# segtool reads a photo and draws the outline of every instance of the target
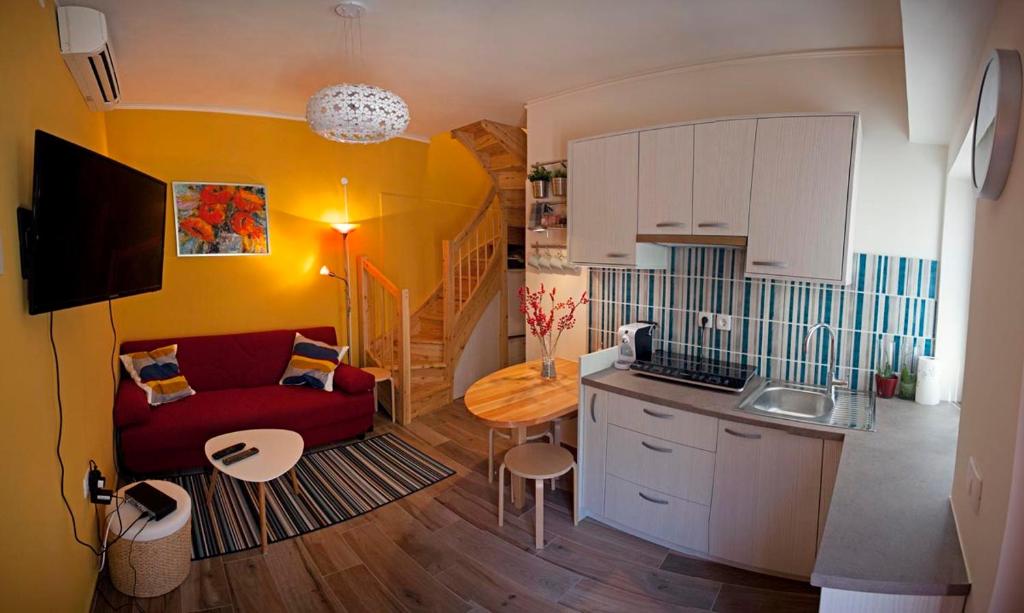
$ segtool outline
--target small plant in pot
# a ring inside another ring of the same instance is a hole
[[[887,359],[875,373],[876,392],[878,397],[883,398],[892,398],[895,394],[899,381],[899,376],[893,370],[891,363]]]
[[[547,198],[552,174],[550,170],[538,163],[532,166],[528,178],[532,185],[533,195],[534,198]]]
[[[552,172],[552,177],[551,184],[553,197],[565,197],[567,194],[567,168],[564,162],[558,165]]]

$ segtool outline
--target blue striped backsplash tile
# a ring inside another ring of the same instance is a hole
[[[700,338],[696,320],[701,310],[732,315],[732,331],[708,331],[706,344],[711,357],[755,365],[763,376],[817,385],[824,384],[827,358],[826,336],[816,336],[808,355],[804,354],[803,340],[809,326],[824,321],[837,329],[840,372],[856,389],[869,389],[882,343],[891,336],[894,347],[894,368],[898,368],[902,348],[908,345],[926,355],[934,355],[935,313],[939,263],[934,260],[855,253],[853,261],[852,282],[849,286],[787,280],[744,278],[744,251],[722,248],[706,247],[675,247],[668,271],[591,268],[589,282],[589,349],[593,351],[615,345],[615,332],[621,324],[644,319],[659,323],[658,336],[663,347],[675,351],[697,348]]]

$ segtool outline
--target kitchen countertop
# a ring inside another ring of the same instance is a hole
[[[902,400],[877,399],[875,432],[862,432],[769,417],[737,410],[743,399],[759,387],[760,379],[752,380],[743,394],[734,394],[653,379],[622,370],[607,369],[583,378],[582,384],[665,406],[758,426],[778,428],[794,434],[844,441],[829,513],[810,582],[815,586],[853,591],[916,595],[963,595],[969,593],[970,586],[949,501],[955,458],[960,409],[948,402],[929,407]]]

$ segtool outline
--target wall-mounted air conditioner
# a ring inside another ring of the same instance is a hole
[[[94,9],[76,6],[62,6],[57,8],[57,16],[61,54],[80,89],[90,109],[96,111],[111,110],[120,100],[120,89],[113,54],[110,46],[104,14]]]

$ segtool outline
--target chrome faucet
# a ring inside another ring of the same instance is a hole
[[[835,376],[837,364],[836,363],[837,352],[836,333],[835,329],[829,325],[824,323],[817,323],[807,330],[804,341],[804,347],[805,357],[810,354],[812,336],[819,330],[825,330],[829,333],[830,341],[825,391],[828,396],[833,399],[836,398],[834,394],[836,387],[845,387],[848,385],[846,381],[840,379]]]

